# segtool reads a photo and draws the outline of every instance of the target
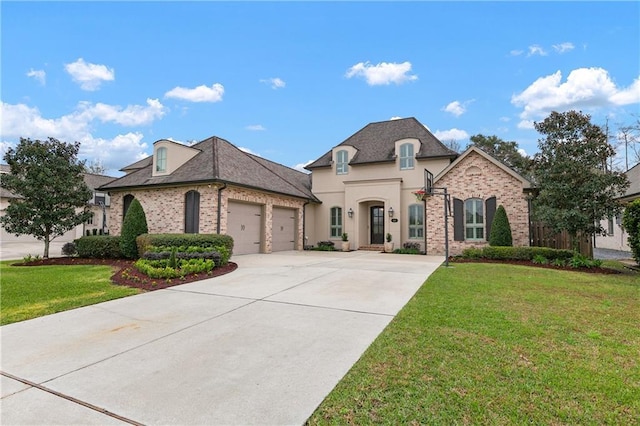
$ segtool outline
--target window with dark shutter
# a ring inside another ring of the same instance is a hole
[[[489,198],[485,201],[486,217],[486,239],[489,240],[490,236],[492,223],[495,215],[496,207],[496,197],[494,196]]]
[[[191,190],[185,194],[185,233],[199,233],[199,216],[200,196],[199,192]]]
[[[453,208],[454,214],[454,241],[464,241],[465,226],[464,221],[464,203],[461,199],[454,198]]]

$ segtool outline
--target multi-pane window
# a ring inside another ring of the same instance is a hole
[[[347,174],[348,172],[348,152],[345,150],[341,150],[336,152],[336,174]]]
[[[414,204],[409,206],[409,239],[418,239],[424,237],[424,210],[422,204]]]
[[[86,224],[91,225],[95,222],[94,221],[95,213],[92,213],[92,214],[87,221]]]
[[[342,236],[342,207],[333,207],[330,211],[330,234],[332,238],[338,238]]]
[[[615,218],[611,217],[609,219],[608,217],[607,235],[612,236],[614,235],[614,219]]]
[[[157,149],[156,156],[156,171],[159,172],[165,172],[166,170],[167,156],[167,149],[163,147]]]
[[[414,167],[414,148],[413,144],[409,143],[405,143],[400,146],[400,170],[413,169]]]
[[[473,198],[465,201],[465,240],[484,240],[484,222],[483,201],[480,199]]]

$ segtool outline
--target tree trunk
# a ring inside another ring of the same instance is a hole
[[[48,235],[46,235],[44,239],[44,245],[45,243],[44,252],[43,258],[45,259],[47,259],[49,258],[49,254],[50,236]]]

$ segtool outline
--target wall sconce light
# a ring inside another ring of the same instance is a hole
[[[354,213],[352,209],[353,208],[350,208],[347,213],[348,213],[348,217],[351,218],[352,218]]]
[[[390,218],[393,217],[394,211],[392,207],[389,207],[388,212],[388,214]]]

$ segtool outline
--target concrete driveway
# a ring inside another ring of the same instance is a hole
[[[12,242],[0,241],[0,260],[20,260],[29,255],[42,257],[44,252],[44,243],[40,241],[30,242]],[[49,252],[49,257],[58,257],[62,256],[62,246],[66,243],[62,242],[54,241],[50,243]]]
[[[312,252],[289,252],[234,257],[239,270],[224,276],[121,299],[1,327],[2,359],[0,423],[4,425],[25,424],[200,424],[302,424],[433,271],[444,261],[443,257],[399,255],[355,251],[348,253]]]

